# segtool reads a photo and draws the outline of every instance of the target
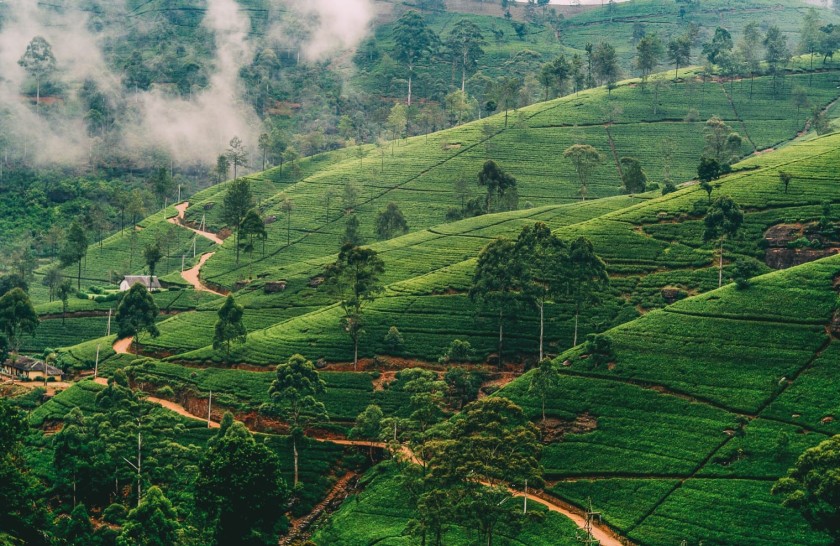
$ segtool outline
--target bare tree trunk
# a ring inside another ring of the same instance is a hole
[[[579,313],[579,309],[576,310],[575,319],[574,333],[573,340],[573,346],[577,346],[578,331]]]
[[[354,371],[357,371],[358,361],[358,343],[359,341],[358,336],[354,336]]]
[[[544,302],[539,303],[540,317],[540,322],[539,345],[539,361],[542,361],[544,357],[544,353],[543,349],[544,345]]]
[[[411,107],[412,89],[412,68],[410,64],[409,69],[408,87],[407,106]]]
[[[293,444],[294,466],[294,486],[297,486],[299,479],[298,452],[297,447],[297,440],[293,433]]]
[[[722,276],[723,254],[723,240],[721,237],[720,245],[719,266],[719,289],[722,285]]]
[[[503,339],[503,312],[501,309],[499,312],[499,332],[498,355],[498,364],[501,368],[503,361],[502,362]]]

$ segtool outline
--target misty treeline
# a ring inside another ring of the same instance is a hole
[[[678,34],[660,36],[640,22],[632,26],[632,60],[616,53],[629,44],[594,42],[576,53],[554,56],[539,50],[535,36],[547,33],[555,43],[563,43],[565,20],[544,2],[533,2],[519,9],[526,19],[500,18],[488,22],[465,16],[439,29],[434,17],[447,7],[443,1],[425,1],[372,25],[375,11],[371,0],[276,3],[256,0],[244,7],[234,0],[143,2],[70,1],[58,6],[13,0],[0,5],[1,94],[5,108],[0,115],[0,188],[7,214],[2,215],[3,232],[16,235],[0,243],[8,251],[8,241],[34,241],[31,252],[50,256],[49,230],[67,229],[72,218],[81,216],[93,231],[108,233],[125,226],[125,204],[116,187],[132,195],[133,208],[148,213],[213,182],[324,151],[360,143],[383,142],[442,129],[498,112],[508,113],[524,105],[598,85],[613,86],[620,78],[708,62],[723,76],[770,74],[781,76],[792,53],[810,53],[817,63],[834,55],[840,32],[809,11],[799,37],[789,37],[756,24],[732,34],[696,25],[686,13]],[[486,54],[491,45],[515,45],[504,61]],[[243,152],[233,164],[222,160],[236,137]]]

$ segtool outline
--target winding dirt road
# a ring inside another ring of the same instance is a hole
[[[201,255],[198,263],[193,267],[187,270],[181,272],[182,278],[191,284],[195,290],[207,292],[223,297],[226,295],[208,287],[201,282],[200,277],[200,271],[205,263],[214,253],[211,252]]]
[[[586,525],[585,518],[577,508],[556,499],[547,499],[528,492],[527,499],[545,506],[550,511],[561,514],[573,521],[579,528],[585,529]],[[623,546],[623,544],[611,530],[605,524],[593,523],[591,529],[592,535],[598,540],[602,546]],[[340,445],[366,447],[372,447],[383,449],[387,447],[385,443],[362,440],[336,439],[329,438],[311,437],[311,439],[321,442],[328,442]],[[147,396],[145,400],[157,404],[182,416],[206,422],[207,420],[193,415],[182,406],[173,402],[155,397]],[[403,446],[402,450],[405,456],[415,464],[420,462],[407,446]],[[94,380],[99,384],[107,385],[107,379],[101,377]],[[510,490],[515,497],[522,497],[523,493],[520,491]],[[220,426],[218,422],[210,421],[209,428],[216,428]]]
[[[170,223],[178,225],[195,233],[217,244],[221,245],[224,241],[214,233],[195,229],[183,223],[185,213],[189,206],[189,202],[185,201],[175,206],[176,210],[178,211],[178,215],[167,219]]]
[[[226,295],[214,290],[201,283],[200,278],[200,271],[205,262],[215,253],[209,252],[201,255],[198,263],[193,267],[187,270],[181,272],[182,278],[193,286],[195,290],[212,293],[222,297]],[[216,244],[221,245],[224,241],[213,233],[206,231],[198,230],[188,226],[183,223],[185,213],[189,206],[189,202],[185,201],[175,206],[179,215],[167,219],[168,222],[174,224],[189,230],[211,241]]]

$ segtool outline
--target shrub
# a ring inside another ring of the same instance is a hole
[[[103,520],[109,523],[120,525],[124,522],[128,511],[122,504],[115,503],[108,506],[102,513]]]
[[[585,352],[589,354],[589,360],[594,368],[612,361],[615,357],[612,340],[609,336],[602,334],[588,334],[585,348]]]
[[[166,385],[155,390],[157,395],[162,398],[173,398],[175,395],[174,390],[170,386]]]
[[[741,290],[749,288],[751,285],[750,279],[759,273],[759,268],[754,262],[745,260],[738,260],[734,268],[732,278],[736,284],[737,289]]]
[[[673,192],[677,191],[677,187],[670,181],[669,181],[664,184],[661,191],[663,196]]]
[[[90,286],[88,290],[90,292],[88,293],[97,294],[101,294],[103,293],[103,289],[97,286]]]
[[[450,344],[445,353],[439,358],[439,362],[443,363],[456,362],[467,362],[472,358],[474,351],[470,343],[467,341],[455,339]]]
[[[388,331],[384,338],[385,345],[392,351],[396,352],[402,349],[404,345],[404,339],[402,335],[396,326],[391,326]]]

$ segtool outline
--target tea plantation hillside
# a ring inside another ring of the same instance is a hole
[[[834,257],[755,278],[749,288],[739,289],[731,285],[671,305],[601,334],[612,341],[609,355],[588,354],[585,345],[568,351],[555,360],[562,376],[546,397],[547,433],[542,460],[550,494],[586,509],[590,498],[595,509],[612,528],[639,545],[688,544],[827,544],[826,539],[811,530],[797,512],[784,508],[769,492],[774,481],[785,473],[801,452],[840,431],[835,420],[839,390],[831,378],[840,363],[832,323],[837,295],[834,283],[840,271],[840,258]],[[359,517],[374,523],[380,536],[404,526],[408,518],[395,504],[377,505],[378,489],[387,478],[372,471],[373,488],[356,503],[347,503],[326,526],[322,536],[355,536]],[[539,423],[541,415],[540,399],[529,389],[531,371],[497,392],[522,406]],[[575,535],[566,531],[554,540],[573,539]]]
[[[566,240],[582,235],[591,239],[612,275],[609,296],[583,314],[582,334],[622,323],[665,304],[668,290],[677,298],[717,287],[717,252],[713,244],[703,242],[703,215],[708,202],[707,193],[698,186],[690,186],[676,192],[628,206],[629,197],[592,201],[576,208],[572,205],[472,219],[373,245],[383,253],[389,283],[387,291],[372,303],[368,312],[367,335],[362,346],[363,357],[385,354],[434,361],[456,336],[470,341],[480,359],[496,348],[496,319],[484,313],[467,297],[475,255],[482,246],[498,235],[514,237],[526,221],[544,221]],[[822,202],[837,194],[836,186],[825,168],[838,160],[840,137],[832,135],[793,143],[773,153],[760,155],[738,164],[735,173],[721,179],[712,190],[712,196],[729,195],[745,210],[744,226],[738,237],[724,244],[725,278],[730,278],[736,257],[764,269],[765,231],[779,223],[799,224],[818,221],[825,213]],[[252,326],[264,325],[279,317],[277,325],[251,333],[248,343],[232,352],[232,361],[265,366],[296,352],[331,361],[347,361],[349,339],[338,329],[339,311],[318,289],[311,288],[307,282],[321,273],[324,262],[298,265],[297,274],[290,277],[287,292],[268,296],[258,287],[243,290],[240,297],[250,307]],[[162,335],[149,346],[179,362],[208,362],[222,358],[209,348],[186,352],[210,341],[214,311],[210,308],[170,318],[161,325]],[[546,309],[549,351],[559,352],[571,344],[574,325],[571,302],[560,299]],[[513,355],[536,354],[537,311],[524,308],[508,327],[507,350]],[[406,340],[399,354],[390,353],[383,340],[389,326],[397,326]],[[780,169],[794,176],[786,194],[779,180]],[[828,210],[829,217],[837,217],[837,211]],[[446,322],[438,320],[445,309]]]

